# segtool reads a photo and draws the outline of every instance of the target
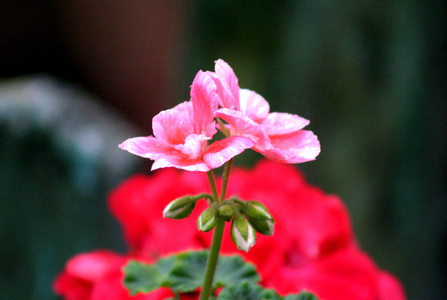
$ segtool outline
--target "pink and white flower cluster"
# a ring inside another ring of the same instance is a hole
[[[235,156],[250,148],[262,154],[269,159],[285,163],[299,163],[314,160],[320,151],[320,145],[316,136],[310,131],[302,130],[310,121],[295,115],[284,113],[270,113],[269,103],[261,96],[253,91],[240,88],[235,73],[227,63],[220,59],[215,62],[215,72],[198,72],[191,86],[190,100],[179,104],[173,108],[161,112],[153,118],[153,136],[130,138],[118,146],[136,155],[154,160],[152,170],[168,167],[173,167],[190,171],[201,171],[205,172],[221,166]],[[217,131],[216,127],[228,135],[222,140],[212,141]],[[216,122],[216,118],[225,121],[225,125],[221,122]]]

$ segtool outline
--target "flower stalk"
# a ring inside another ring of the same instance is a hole
[[[217,215],[216,220],[216,224],[214,228],[214,233],[206,268],[204,278],[202,289],[199,300],[208,300],[211,295],[214,277],[215,272],[218,260],[222,239],[225,226],[225,219]],[[229,175],[232,164],[233,159],[230,159],[226,164],[224,169],[222,186],[221,191],[220,199],[217,198],[217,191],[215,183],[213,174],[211,171],[207,172],[210,183],[211,189],[213,194],[214,202],[222,203],[225,199],[227,185],[228,183]]]

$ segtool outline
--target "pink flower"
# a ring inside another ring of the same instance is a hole
[[[207,171],[219,167],[236,155],[253,146],[253,142],[247,138],[234,136],[215,142],[208,146],[208,142],[212,139],[216,132],[213,112],[217,109],[218,101],[215,84],[209,75],[203,72],[199,71],[194,80],[191,89],[191,101],[181,103],[173,108],[161,112],[153,118],[153,130],[154,136],[130,138],[118,146],[122,149],[126,150],[133,154],[154,160],[152,170],[168,167],[173,167],[190,171]]]
[[[216,84],[220,102],[221,108],[215,111],[215,116],[224,120],[230,125],[230,131],[232,136],[242,136],[250,138],[255,144],[253,149],[262,154],[268,159],[284,163],[299,163],[314,160],[320,151],[320,145],[316,136],[310,131],[302,130],[305,126],[309,124],[309,121],[296,115],[284,113],[269,113],[270,108],[268,103],[264,98],[253,91],[238,88],[238,80],[232,69],[227,63],[222,60],[216,60],[215,72],[211,73]]]

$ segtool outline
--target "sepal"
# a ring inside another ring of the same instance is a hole
[[[223,204],[223,205],[219,207],[219,216],[223,218],[227,222],[231,220],[234,214],[233,210],[230,205],[226,204]]]
[[[258,201],[247,201],[246,200],[244,209],[244,213],[249,219],[264,220],[271,220],[273,219],[267,208],[260,202]]]
[[[251,247],[255,244],[256,240],[256,233],[252,226],[248,222],[242,215],[236,215],[233,219],[231,229],[231,236],[233,241],[238,249],[248,252]]]
[[[163,217],[165,218],[176,219],[182,219],[188,217],[192,212],[195,206],[197,199],[196,199],[192,196],[188,195],[190,196],[186,196],[178,198],[169,203],[165,208],[163,212]]]
[[[197,220],[197,223],[198,229],[204,232],[207,232],[214,228],[214,227],[216,223],[216,212],[213,208],[209,208],[205,210],[204,210]]]
[[[274,231],[274,223],[275,223],[273,219],[269,220],[262,220],[248,219],[248,221],[255,230],[259,233],[263,235],[269,236],[273,235]]]

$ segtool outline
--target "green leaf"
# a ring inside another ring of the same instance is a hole
[[[147,264],[135,261],[130,261],[124,269],[125,276],[124,283],[132,296],[139,292],[146,293],[153,291],[161,287],[167,287],[176,292],[191,292],[202,286],[208,255],[208,251],[191,251],[182,253],[161,259],[156,264]],[[236,285],[245,281],[255,283],[261,280],[255,268],[252,264],[246,262],[239,256],[220,256],[216,269],[214,280],[214,287],[223,287],[231,285]]]
[[[298,295],[295,294],[291,294],[283,298],[277,292],[272,289],[266,289],[259,285],[254,283],[248,282],[244,282],[236,285],[228,286],[223,289],[218,296],[216,300],[230,300],[234,299],[243,300],[319,300],[316,296],[309,292],[303,291]]]
[[[297,295],[291,294],[285,297],[284,300],[318,300],[318,297],[311,293],[304,290],[302,291],[301,291],[299,295]]]
[[[164,259],[161,259],[155,264],[150,265],[133,260],[132,259],[123,270],[125,274],[124,280],[124,284],[129,291],[131,295],[135,295],[139,292],[144,293],[148,293],[161,287],[165,287],[169,286],[168,274],[173,267],[176,258],[172,256]]]
[[[243,282],[243,283],[236,285],[226,287],[222,290],[216,300],[231,300],[235,299],[242,300],[278,300],[283,299],[273,290],[269,289],[265,289],[261,286],[253,283],[247,282]]]
[[[260,281],[260,278],[254,265],[250,263],[245,262],[242,257],[237,255],[231,256],[220,256],[218,261],[216,273],[214,281],[216,287],[223,287],[231,285],[236,285],[242,282],[247,281],[252,283],[256,283]]]
[[[171,272],[170,277],[172,284],[172,289],[183,292],[188,292],[193,291],[200,287],[203,283],[208,253],[207,251],[203,251],[199,252],[189,252],[178,254],[177,259],[178,262]],[[239,256],[220,256],[216,269],[216,272],[214,278],[214,287],[222,287],[230,285],[234,285],[244,281],[257,282],[260,280],[255,268],[252,264],[247,263]]]

